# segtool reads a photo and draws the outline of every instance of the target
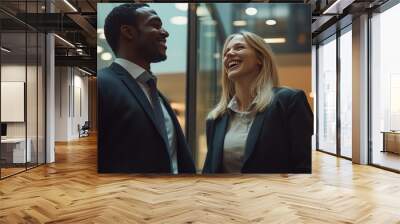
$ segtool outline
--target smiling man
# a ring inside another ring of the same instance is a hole
[[[102,173],[117,172],[142,173],[195,173],[195,168],[190,151],[185,140],[183,133],[174,113],[164,96],[156,88],[157,79],[151,72],[151,64],[166,60],[167,40],[169,34],[162,26],[162,22],[157,13],[146,4],[131,3],[120,5],[114,8],[106,18],[104,28],[106,39],[116,56],[115,61],[108,67],[98,72],[98,116],[99,122],[98,145],[98,172]]]

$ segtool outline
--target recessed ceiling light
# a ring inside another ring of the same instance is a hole
[[[246,26],[247,25],[247,21],[243,20],[235,20],[237,21],[233,21],[233,25],[236,26]]]
[[[245,10],[246,14],[252,16],[257,14],[258,10],[256,8],[250,7]]]
[[[84,50],[77,48],[79,49],[76,49],[77,52],[82,52]]]
[[[42,10],[45,10],[46,8],[45,4],[44,6],[43,4],[41,7]]]
[[[276,25],[277,21],[276,23],[276,20],[270,19],[268,20],[266,20],[265,24],[266,22],[266,24],[271,26]]]
[[[97,46],[97,53],[99,53],[103,52],[103,47],[99,46]]]
[[[188,3],[175,3],[175,7],[179,10],[183,11],[187,11],[188,9]]]
[[[112,58],[112,54],[108,52],[105,52],[101,54],[101,59],[107,61],[111,60]]]
[[[179,25],[186,25],[187,23],[187,17],[183,16],[175,16],[171,18],[170,21],[172,24]]]
[[[267,43],[273,44],[276,43],[285,43],[286,41],[286,39],[284,38],[264,38],[264,41]]]
[[[99,38],[102,39],[106,39],[105,35],[106,34],[102,33],[100,35],[99,33]]]

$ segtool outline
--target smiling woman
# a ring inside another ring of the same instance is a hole
[[[300,90],[279,87],[278,72],[274,56],[269,46],[261,37],[249,32],[242,32],[228,36],[223,47],[222,86],[221,99],[217,106],[209,113],[206,130],[208,150],[203,170],[204,173],[311,173],[311,138],[313,131],[313,116],[304,92]]]

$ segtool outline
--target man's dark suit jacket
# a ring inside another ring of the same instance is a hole
[[[98,135],[98,172],[103,173],[119,172],[138,173],[171,173],[170,157],[168,152],[167,145],[155,124],[154,115],[151,104],[137,82],[123,67],[115,62],[108,67],[100,71],[98,75],[98,122],[99,126]],[[179,124],[169,104],[163,96],[159,93],[169,113],[174,124],[177,142],[177,160],[179,173],[195,173],[195,168],[192,157]]]
[[[313,115],[305,95],[303,91],[286,88],[274,88],[274,98],[264,111],[257,113],[250,129],[246,143],[243,164],[241,170],[242,173],[311,173],[311,139],[313,132]],[[207,138],[208,151],[203,169],[203,173],[222,173],[224,140],[229,120],[229,112],[228,112],[214,120],[207,120],[206,130]]]

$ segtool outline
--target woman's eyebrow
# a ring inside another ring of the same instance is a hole
[[[242,43],[236,43],[232,45],[232,47],[243,46],[245,45]],[[229,52],[230,48],[226,48],[224,52],[223,53],[224,56],[227,52],[228,50]]]

